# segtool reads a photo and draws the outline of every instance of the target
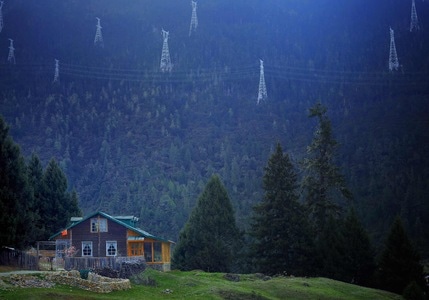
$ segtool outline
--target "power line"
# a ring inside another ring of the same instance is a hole
[[[179,69],[166,75],[160,72],[156,69],[128,69],[97,67],[73,64],[61,63],[61,75],[64,76],[86,79],[139,82],[160,83],[164,82],[181,83],[197,83],[211,81],[216,78],[225,82],[232,81],[243,81],[256,79],[258,75],[257,67],[253,64],[227,67],[221,68],[205,68],[182,70]],[[301,82],[346,85],[373,86],[387,86],[393,84],[400,86],[426,86],[429,79],[429,72],[405,72],[397,73],[393,76],[388,72],[376,72],[350,71],[330,69],[318,69],[287,65],[264,65],[264,79],[268,77],[272,81],[292,82],[297,81]],[[51,64],[43,63],[38,64],[33,63],[29,64],[16,64],[13,69],[30,74],[52,74],[53,69]],[[8,67],[0,64],[0,70]]]

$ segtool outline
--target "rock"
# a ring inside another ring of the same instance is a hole
[[[235,282],[239,282],[240,280],[240,276],[236,274],[234,274],[228,273],[223,276],[223,277],[228,280],[231,281]]]

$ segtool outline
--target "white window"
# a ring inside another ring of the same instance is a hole
[[[91,242],[86,241],[82,242],[82,256],[92,256],[93,254],[92,242]]]
[[[108,232],[107,225],[107,219],[103,218],[92,218],[91,221],[91,231],[92,233],[101,232]]]
[[[116,256],[117,254],[117,242],[115,241],[107,241],[106,244],[106,256]]]

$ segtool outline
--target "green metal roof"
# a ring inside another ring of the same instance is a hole
[[[119,224],[136,233],[141,237],[148,238],[150,238],[161,241],[173,243],[172,241],[162,238],[153,235],[139,228],[134,227],[122,221],[117,219],[114,217],[109,215],[109,214],[99,211],[85,217],[82,218],[74,217],[71,219],[71,223],[68,227],[64,228],[68,230],[85,221],[98,215],[99,215],[118,224]],[[63,229],[50,237],[49,240],[50,240],[56,237],[61,234],[61,233],[64,229]],[[122,218],[124,217],[120,217],[118,218]]]

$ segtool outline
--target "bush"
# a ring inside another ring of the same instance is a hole
[[[414,281],[407,285],[407,286],[404,290],[403,294],[402,296],[407,300],[423,300],[424,298],[424,294],[422,288]]]
[[[90,271],[91,270],[79,270],[80,275],[81,279],[83,279],[87,280],[88,279],[88,275]]]

